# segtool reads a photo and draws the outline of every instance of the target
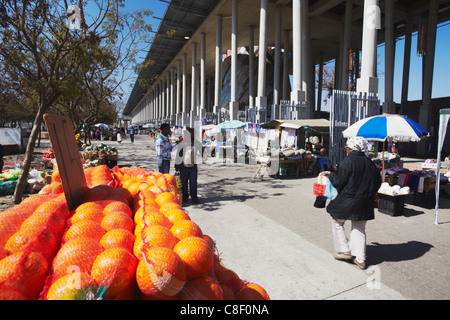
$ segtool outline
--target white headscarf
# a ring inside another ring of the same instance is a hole
[[[355,151],[358,151],[363,152],[366,154],[369,150],[369,148],[368,143],[366,139],[362,137],[351,137],[347,140],[346,147],[347,147]]]

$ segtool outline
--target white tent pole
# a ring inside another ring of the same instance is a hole
[[[438,218],[439,200],[440,178],[441,155],[441,153],[450,117],[450,113],[446,114],[442,112],[440,114],[439,128],[438,135],[439,133],[438,140],[437,161],[436,176],[435,195],[436,193],[436,203],[435,210],[436,208],[435,216],[435,220],[434,224],[438,226]]]

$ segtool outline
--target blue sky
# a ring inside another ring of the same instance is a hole
[[[448,58],[450,50],[450,24],[446,23],[439,26],[437,33],[437,41],[432,98],[450,96],[449,76],[450,72],[450,61]],[[422,86],[421,88],[422,74],[422,58],[417,56],[416,52],[417,44],[417,33],[414,33],[412,39],[411,64],[409,94],[408,100],[421,100]],[[158,30],[160,20],[155,18],[162,18],[167,8],[167,3],[157,0],[146,1],[130,0],[126,2],[125,9],[131,11],[139,9],[149,9],[153,11],[153,16],[149,17],[147,23],[151,23],[154,31]],[[404,41],[404,37],[397,40],[394,76],[394,102],[401,103],[401,89],[403,69]],[[379,60],[378,68],[381,73],[379,77],[379,95],[380,101],[384,101],[384,45],[378,46]],[[127,100],[135,81],[134,77],[122,86],[125,92],[125,103]],[[146,53],[141,53],[139,57],[144,58]],[[328,106],[323,106],[323,110],[327,110]]]

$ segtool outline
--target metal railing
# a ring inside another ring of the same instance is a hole
[[[373,93],[368,93],[337,90],[333,90],[330,109],[330,128],[329,151],[330,159],[333,163],[337,163],[345,157],[345,139],[342,134],[343,131],[356,122],[362,119],[380,114],[380,111],[378,95]]]

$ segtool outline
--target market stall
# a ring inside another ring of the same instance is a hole
[[[304,119],[302,120],[273,120],[261,125],[262,130],[272,130],[278,137],[277,143],[279,147],[279,172],[273,176],[286,176],[290,175],[297,176],[305,176],[310,172],[314,171],[313,165],[315,158],[322,147],[328,144],[329,134],[329,121],[325,119]]]

